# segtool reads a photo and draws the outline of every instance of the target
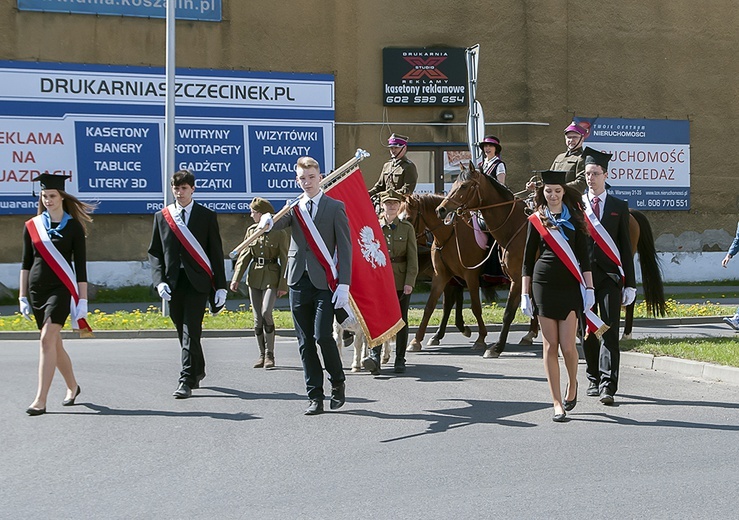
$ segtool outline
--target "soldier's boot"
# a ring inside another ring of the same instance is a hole
[[[362,360],[363,365],[371,374],[376,376],[380,375],[381,359],[381,352],[382,346],[376,346],[371,349],[368,356]]]
[[[394,365],[394,373],[405,373],[406,369],[405,354],[406,350],[406,346],[401,347],[401,346],[396,345],[396,355]]]
[[[265,333],[265,342],[266,358],[264,364],[264,369],[269,369],[274,368],[275,364],[274,352],[275,334],[275,330],[274,326],[265,325],[264,329]]]
[[[263,368],[265,364],[265,337],[261,328],[259,329],[255,329],[257,342],[259,347],[260,352],[260,356],[257,361],[253,366],[255,368]]]

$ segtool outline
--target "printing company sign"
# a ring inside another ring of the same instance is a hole
[[[647,210],[690,210],[690,135],[689,120],[626,119],[620,118],[575,118],[576,121],[590,126],[590,134],[584,145],[614,155],[610,162],[607,181],[611,187],[608,192],[627,201],[632,208]]]
[[[31,179],[41,173],[71,175],[67,190],[83,199],[100,202],[98,213],[149,213],[162,207],[163,187],[165,78],[163,69],[17,62],[0,62],[0,214],[22,214],[32,212],[36,205]],[[301,192],[295,183],[295,163],[302,154],[314,157],[327,172],[333,167],[334,76],[324,75],[220,71],[187,69],[176,72],[175,168],[192,170],[196,176],[197,200],[222,212],[245,212],[252,197],[261,196],[279,204]]]
[[[466,104],[467,76],[464,48],[383,48],[383,104],[390,106],[457,106]]]

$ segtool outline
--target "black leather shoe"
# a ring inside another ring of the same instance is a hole
[[[172,395],[177,399],[185,399],[191,397],[191,389],[188,385],[184,383],[180,383],[177,389]]]
[[[334,410],[342,407],[345,403],[345,382],[341,382],[338,386],[332,387],[331,397],[330,402],[330,409]]]
[[[324,406],[322,400],[315,399],[311,399],[310,402],[309,407],[305,410],[304,415],[316,415],[324,413]]]
[[[600,402],[605,405],[610,405],[614,404],[614,395],[608,390],[604,388],[602,392],[600,394]]]
[[[577,403],[577,393],[579,384],[580,383],[576,384],[576,393],[575,398],[571,401],[569,401],[565,398],[563,405],[565,411],[570,411],[574,409]],[[566,389],[565,396],[567,395],[568,391],[568,386]]]
[[[73,398],[63,400],[62,405],[65,406],[73,406],[75,403],[76,397],[80,395],[81,389],[79,385],[78,384],[77,389],[77,390]]]
[[[566,413],[565,412],[558,414],[554,414],[553,418],[551,419],[555,422],[565,422],[566,420]]]
[[[402,374],[406,372],[406,366],[403,362],[403,364],[395,364],[394,367],[394,373],[398,374]]]
[[[42,415],[46,413],[46,408],[43,408],[39,409],[30,407],[26,409],[26,413],[30,416],[35,416]]]
[[[587,396],[594,397],[596,397],[600,395],[598,384],[590,380],[589,385],[587,391]]]

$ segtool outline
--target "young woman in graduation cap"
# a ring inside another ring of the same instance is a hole
[[[62,374],[67,387],[62,406],[74,405],[80,389],[74,374],[70,358],[62,343],[61,330],[71,312],[74,322],[73,327],[86,326],[87,304],[86,252],[86,224],[92,221],[90,214],[95,207],[81,201],[64,191],[65,180],[70,176],[42,174],[32,180],[40,182],[41,189],[37,216],[26,222],[23,233],[23,253],[20,280],[19,300],[21,315],[30,320],[32,314],[41,333],[38,390],[35,398],[26,412],[33,417],[46,413],[47,397],[56,368]]]
[[[577,378],[578,356],[576,345],[576,336],[578,317],[584,309],[590,309],[594,302],[593,282],[587,245],[587,230],[581,205],[581,194],[566,185],[565,172],[548,170],[541,173],[543,183],[535,193],[536,210],[529,219],[523,266],[521,311],[529,317],[538,314],[543,337],[543,361],[554,408],[553,421],[560,422],[566,421],[566,412],[574,408],[577,401]],[[568,376],[566,395],[562,401],[558,353],[561,348]],[[572,272],[580,272],[579,280]],[[586,288],[582,291],[583,281]]]

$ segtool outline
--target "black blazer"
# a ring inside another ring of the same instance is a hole
[[[212,288],[210,278],[181,244],[165,220],[161,211],[155,214],[152,237],[148,252],[151,268],[153,283],[155,287],[160,283],[165,282],[174,290],[176,286],[181,262],[193,287],[199,292],[208,293],[213,289],[227,289],[224,264],[224,255],[216,213],[194,201],[187,226],[201,245],[209,259],[214,273]]]
[[[618,248],[625,277],[622,284],[626,287],[636,287],[634,264],[629,231],[630,214],[627,202],[608,193],[600,220],[603,226],[610,235]],[[590,238],[589,243],[591,250],[591,260],[593,274],[595,278],[599,273],[609,275],[619,275],[617,265],[609,259],[600,247],[595,246],[594,241]]]

